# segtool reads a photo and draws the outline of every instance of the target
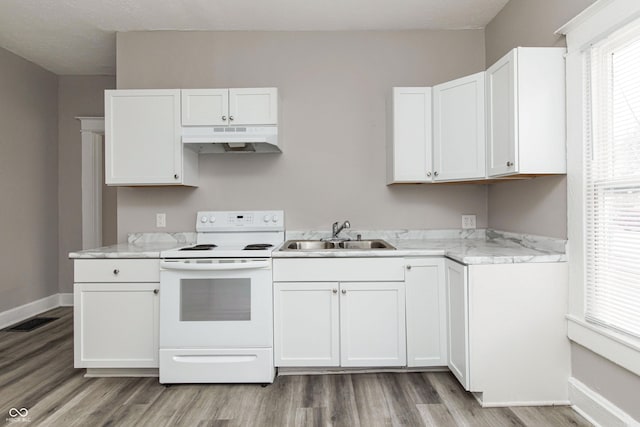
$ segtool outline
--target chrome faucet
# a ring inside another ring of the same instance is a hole
[[[342,230],[346,228],[350,228],[350,223],[347,219],[346,221],[344,221],[342,225],[339,225],[339,222],[337,222],[333,223],[332,228],[332,239],[338,239],[338,235]]]

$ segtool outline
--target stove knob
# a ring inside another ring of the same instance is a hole
[[[216,219],[216,217],[215,216],[211,216],[209,219],[209,220],[211,223],[215,223]]]
[[[202,223],[206,223],[208,220],[209,219],[205,216],[202,216],[200,220]]]
[[[266,224],[268,222],[270,218],[269,215],[264,215],[263,219]]]
[[[277,215],[273,215],[272,220],[272,222],[277,223],[278,221],[278,217]]]

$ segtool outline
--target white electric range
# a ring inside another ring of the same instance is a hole
[[[284,211],[207,211],[198,213],[196,225],[197,237],[196,245],[162,252],[160,279],[160,383],[271,383],[275,375],[273,356],[272,271],[271,252],[284,241]]]

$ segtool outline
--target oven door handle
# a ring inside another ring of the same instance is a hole
[[[263,261],[256,261],[232,263],[189,263],[177,261],[160,261],[160,267],[169,270],[185,270],[208,271],[217,271],[240,270],[267,268],[270,266],[270,262],[267,260]]]

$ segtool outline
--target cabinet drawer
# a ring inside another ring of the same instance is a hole
[[[159,259],[93,259],[91,260],[76,260],[74,264],[74,281],[82,283],[101,282],[159,282]]]
[[[405,281],[405,275],[404,268],[405,262],[403,258],[387,258],[374,257],[370,258],[323,258],[273,259],[273,276],[275,282],[305,282],[352,281]]]

